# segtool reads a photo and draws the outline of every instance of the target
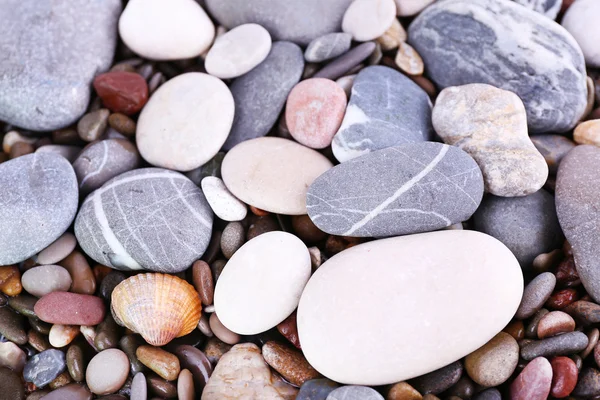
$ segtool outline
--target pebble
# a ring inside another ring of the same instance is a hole
[[[138,119],[136,141],[139,151],[144,159],[155,166],[182,171],[189,171],[199,167],[214,157],[225,142],[231,129],[234,118],[234,98],[228,87],[220,79],[204,73],[190,72],[178,76],[165,83],[154,93]]]
[[[301,345],[299,341],[297,326],[297,316],[295,311],[283,321],[277,325],[277,329],[281,335],[285,337],[288,341],[296,347],[296,348],[301,349]]]
[[[130,115],[134,114],[141,110],[148,100],[148,87],[143,77],[137,73],[116,71],[98,75],[94,79],[93,85],[104,106],[112,111]],[[107,122],[108,114],[106,115],[105,127]]]
[[[519,319],[527,319],[537,312],[544,304],[548,299],[552,293],[556,284],[556,279],[555,275],[549,272],[545,272],[535,277],[525,288],[521,302],[517,311],[515,317]]]
[[[596,396],[600,394],[600,371],[597,369],[588,367],[582,370],[579,376],[577,384],[575,388],[571,394],[579,397],[588,398]]]
[[[551,364],[553,373],[551,389],[551,395],[556,398],[563,398],[569,396],[576,386],[578,378],[578,370],[574,361],[567,357],[560,356],[562,357],[556,357],[551,360]]]
[[[206,313],[204,313],[203,315],[202,313],[200,320],[198,324],[198,329],[201,333],[207,337],[211,337],[215,335],[214,334],[211,329],[210,327],[209,318],[208,318]]]
[[[411,381],[412,385],[421,393],[426,394],[438,394],[445,391],[458,382],[463,372],[463,365],[457,361],[421,376]]]
[[[123,173],[139,167],[141,163],[141,159],[136,146],[127,140],[121,139],[109,139],[93,143],[83,149],[73,164],[79,185],[80,192],[82,196],[86,195],[100,187],[109,180]]]
[[[201,188],[211,208],[217,217],[225,221],[241,221],[247,216],[247,208],[245,204],[237,198],[228,190],[223,181],[219,177],[213,176],[207,176],[201,180]]]
[[[378,237],[402,235],[436,230],[469,219],[480,204],[483,194],[483,181],[481,173],[474,160],[465,152],[455,147],[433,142],[410,143],[373,152],[336,166],[316,179],[308,189],[307,198],[308,214],[315,225],[322,231],[335,235],[362,237]]]
[[[388,51],[393,50],[399,47],[399,45],[407,40],[407,34],[405,30],[398,20],[399,19],[394,19],[389,29],[381,36],[377,38],[377,42],[381,47],[382,51]]]
[[[130,400],[147,400],[147,383],[146,378],[144,374],[138,371],[133,378],[131,385],[131,393]]]
[[[75,248],[77,244],[75,236],[71,232],[66,232],[38,254],[36,261],[39,264],[44,265],[55,264],[66,258]]]
[[[561,311],[552,311],[541,318],[538,324],[537,331],[538,338],[541,339],[559,335],[563,333],[573,332],[575,328],[575,320],[568,314]]]
[[[21,276],[19,268],[16,266],[2,266],[0,269],[0,292],[8,296],[15,296],[20,294],[23,288],[21,281]]]
[[[600,203],[597,194],[600,189],[600,179],[598,175],[600,168],[600,148],[589,145],[582,145],[575,148],[567,154],[561,163],[557,176],[555,194],[557,215],[566,238],[572,247],[576,268],[584,287],[592,298],[600,300],[600,255],[597,244],[600,239],[599,233],[590,228],[600,221],[600,214],[596,209]]]
[[[141,338],[138,336],[129,334],[122,337],[119,342],[119,347],[127,356],[129,360],[131,373],[134,375],[145,370],[144,365],[138,360],[136,356],[136,352],[137,348],[141,345]]]
[[[363,42],[373,40],[383,35],[391,26],[396,16],[396,8],[394,0],[355,0],[347,9],[344,15],[342,23],[342,28],[343,32],[351,34],[354,41]]]
[[[208,359],[211,363],[212,366],[216,365],[222,356],[224,354],[230,350],[232,346],[223,342],[219,339],[215,337],[210,337],[204,347],[204,352]]]
[[[581,51],[568,32],[549,19],[540,14],[509,1],[497,0],[483,0],[475,2],[463,0],[453,0],[434,4],[421,13],[410,25],[408,34],[410,43],[422,57],[428,68],[428,75],[440,89],[470,83],[485,83],[515,93],[523,101],[527,114],[527,121],[531,133],[565,132],[573,128],[583,115],[587,104],[587,95],[585,65]],[[455,41],[456,35],[465,36],[465,40]],[[545,43],[552,43],[552,49],[548,48]]]
[[[175,380],[179,374],[180,370],[180,365],[177,356],[160,348],[146,345],[142,345],[137,348],[136,355],[139,361],[164,379],[171,381]]]
[[[421,12],[425,8],[436,0],[395,0],[396,3],[397,13],[398,16],[412,16],[417,14]]]
[[[301,386],[297,396],[295,400],[326,400],[327,396],[334,390],[339,387],[339,384],[328,379],[321,378],[319,379],[312,379],[305,382]]]
[[[221,240],[221,250],[226,259],[230,259],[234,254],[245,242],[245,229],[241,222],[229,222],[225,227],[222,233]]]
[[[588,338],[583,332],[569,332],[553,337],[548,338],[538,341],[534,341],[521,347],[521,357],[525,360],[531,360],[537,357],[547,357],[561,355],[569,355],[577,353],[585,349],[588,344]]]
[[[235,116],[231,130],[223,146],[223,150],[230,150],[239,143],[266,135],[275,124],[285,104],[288,94],[300,80],[304,67],[304,61],[302,51],[297,45],[289,42],[274,42],[268,55],[262,63],[243,76],[239,77],[231,84],[230,88],[235,104]],[[269,96],[256,96],[257,93],[269,93]]]
[[[321,241],[327,238],[327,234],[322,231],[316,227],[308,215],[302,215],[298,216],[292,216],[292,227],[295,234],[302,240],[306,243],[316,243]]]
[[[530,138],[536,148],[542,155],[545,159],[548,165],[550,174],[556,174],[560,163],[566,154],[575,147],[575,143],[566,137],[558,135],[535,135]]]
[[[4,56],[0,65],[0,75],[6,77],[0,84],[0,120],[27,129],[38,131],[48,131],[65,127],[74,123],[87,109],[90,97],[90,84],[96,73],[107,70],[112,62],[117,42],[116,26],[122,3],[118,0],[101,1],[79,0],[67,3],[50,3],[41,8],[37,0],[10,0],[3,3],[4,12],[0,18],[0,35],[2,39]]]
[[[362,62],[366,60],[376,49],[376,44],[373,42],[366,42],[357,46],[340,56],[336,58],[326,65],[311,77],[316,78],[324,78],[333,80],[337,79],[350,72]]]
[[[314,39],[309,43],[304,53],[304,57],[307,62],[318,63],[335,58],[349,51],[351,46],[352,36],[350,33],[337,32],[335,33],[329,33]]]
[[[124,385],[129,372],[129,361],[126,354],[122,351],[118,349],[108,349],[96,354],[90,361],[86,370],[86,382],[92,393],[99,395],[104,395],[114,393]]]
[[[208,381],[212,373],[212,367],[210,361],[204,353],[195,347],[188,345],[180,345],[175,348],[174,352],[178,358],[181,366],[183,368],[178,379],[181,379],[181,374],[184,370],[189,372],[193,381],[192,387],[200,393],[203,389]]]
[[[422,75],[424,71],[424,65],[423,61],[421,57],[412,46],[404,42],[401,42],[398,47],[398,50],[394,59],[395,63],[398,67],[402,71],[409,75],[418,76]]]
[[[48,338],[39,332],[32,329],[27,332],[28,345],[30,346],[38,352],[42,352],[43,351],[51,348]],[[49,331],[48,333],[50,333],[50,329]]]
[[[0,342],[0,367],[7,367],[19,373],[22,372],[26,362],[26,356],[24,352],[13,342],[8,341],[6,342]]]
[[[111,128],[122,134],[126,136],[131,136],[135,135],[136,129],[136,122],[128,116],[124,114],[120,113],[113,113],[108,117],[108,122]]]
[[[143,168],[124,173],[109,181],[85,199],[81,207],[75,222],[75,234],[81,247],[87,255],[100,264],[123,270],[144,270],[174,273],[186,269],[204,253],[210,240],[213,216],[209,206],[200,189],[186,177],[176,172],[155,168]],[[130,239],[132,234],[136,237],[135,241]]]
[[[337,161],[344,162],[372,151],[413,142],[422,142],[430,139],[432,135],[431,116],[431,102],[428,96],[418,85],[402,74],[390,68],[382,66],[373,66],[363,69],[355,78],[349,103],[341,125],[333,140],[332,149]]]
[[[85,256],[79,250],[75,250],[59,263],[68,271],[73,281],[71,286],[70,291],[74,293],[85,294],[94,294],[96,290],[96,278]]]
[[[89,326],[98,324],[104,319],[105,313],[105,307],[103,301],[98,297],[89,295],[64,292],[52,292],[42,297],[35,305],[34,310],[36,315],[45,322],[64,325],[84,325]]]
[[[563,3],[563,0],[513,0],[516,2],[549,18],[553,20],[557,17]]]
[[[2,150],[6,153],[11,153],[12,147],[13,146],[18,143],[25,143],[33,145],[37,142],[37,138],[25,136],[15,130],[13,130],[8,132],[3,136],[2,141]]]
[[[588,346],[578,355],[583,359],[584,359],[590,355],[594,350],[600,338],[600,331],[598,328],[594,328],[590,330],[589,329],[586,334],[588,338]]]
[[[8,302],[9,306],[20,314],[24,316],[34,320],[38,320],[38,318],[34,311],[34,307],[39,298],[23,293],[19,295],[14,297],[9,297]]]
[[[205,261],[197,260],[192,265],[192,271],[193,285],[198,292],[203,305],[207,306],[213,304],[214,284],[212,274],[210,267]]]
[[[57,154],[65,158],[71,163],[76,159],[80,152],[81,148],[77,146],[58,145],[52,144],[46,144],[48,145],[43,145],[37,148],[35,152],[38,153],[52,153]]]
[[[510,400],[546,400],[550,392],[552,380],[552,368],[550,362],[546,359],[542,357],[538,357],[527,364],[521,373],[517,377],[510,386]]]
[[[465,368],[470,378],[478,384],[487,387],[498,386],[507,381],[515,370],[519,360],[519,346],[514,338],[506,332],[500,332],[486,344],[469,355],[465,359]]]
[[[423,397],[416,389],[406,382],[400,382],[393,385],[390,389],[386,397],[386,400],[422,400]]]
[[[80,332],[79,326],[70,325],[66,325],[54,324],[50,330],[49,335],[49,344],[56,348],[61,348],[66,346],[71,343],[74,339]]]
[[[102,279],[99,290],[99,295],[107,301],[111,300],[112,293],[117,285],[123,281],[128,277],[121,272],[115,271],[111,271],[107,276]]]
[[[119,35],[128,48],[143,57],[153,60],[173,60],[193,58],[198,56],[205,52],[211,45],[215,36],[215,28],[210,18],[199,4],[192,0],[174,0],[166,3],[160,0],[133,0],[128,2],[119,20]]]
[[[2,376],[2,379],[0,379],[0,395],[3,400],[21,400],[25,399],[25,389],[18,374],[8,368],[4,367],[0,367],[0,376]]]
[[[24,289],[31,294],[37,297],[41,297],[49,293],[57,291],[69,291],[72,281],[68,271],[62,267],[57,265],[45,265],[28,269],[22,276],[21,280]]]
[[[449,364],[476,350],[487,342],[509,322],[518,306],[523,290],[522,274],[518,263],[510,251],[496,239],[481,233],[465,230],[451,230],[379,240],[354,246],[329,259],[315,272],[303,291],[298,310],[298,329],[304,355],[313,367],[327,377],[341,383],[377,385],[394,383],[427,373]],[[411,320],[428,321],[428,329],[424,330],[421,325],[409,327],[404,323]],[[478,318],[478,329],[474,332],[465,321],[474,318]],[[377,292],[368,292],[361,289],[377,286]],[[369,370],[363,368],[365,359],[369,359]],[[383,325],[387,328],[373,331],[372,327]],[[370,265],[369,274],[364,274],[364,265]],[[356,324],[356,314],[361,316],[361,324]],[[439,347],[441,342],[453,345]],[[369,347],[362,345],[368,339]]]
[[[285,115],[287,126],[292,137],[301,144],[314,149],[322,149],[330,145],[333,138],[341,124],[346,110],[347,99],[344,90],[333,81],[322,78],[311,78],[298,83],[289,94],[287,99]]]
[[[573,140],[578,144],[588,144],[598,146],[600,146],[600,119],[594,119],[579,123],[573,133]]]
[[[500,392],[500,391],[497,390],[499,389],[491,388],[478,393],[474,397],[473,395],[473,400],[502,400],[502,396]]]
[[[2,336],[10,341],[20,345],[23,345],[27,343],[27,335],[24,328],[24,320],[23,316],[15,312],[9,307],[0,307],[0,336]]]
[[[600,4],[594,0],[578,0],[569,7],[562,20],[562,26],[574,37],[582,51],[585,58],[586,64],[590,67],[600,67],[600,51],[597,44],[600,40],[600,31],[596,23],[596,18],[600,12]]]
[[[84,115],[77,124],[77,131],[81,139],[87,142],[91,142],[99,139],[105,133],[108,122],[108,118],[110,114],[109,110],[103,108],[98,110],[92,111]]]
[[[92,400],[93,396],[91,392],[84,386],[77,384],[71,383],[54,390],[42,398],[44,400]]]
[[[209,325],[211,330],[216,337],[220,340],[227,344],[234,345],[240,341],[240,337],[237,333],[233,332],[223,325],[219,319],[216,313],[212,313],[209,320]]]
[[[381,396],[378,392],[371,388],[363,386],[344,386],[334,390],[327,396],[326,400],[384,400],[383,396]]]
[[[61,156],[48,153],[33,153],[0,164],[0,187],[4,188],[0,193],[0,223],[0,265],[9,265],[23,261],[49,246],[65,232],[73,220],[77,211],[78,193],[75,174],[69,162]]]
[[[192,375],[188,369],[183,369],[179,375],[177,381],[177,392],[179,400],[194,400],[195,396],[194,385]]]
[[[62,351],[54,349],[49,349],[35,355],[29,359],[24,368],[23,375],[25,382],[31,382],[40,388],[46,386],[62,373],[66,368],[66,364],[65,355]]]
[[[237,146],[227,153],[223,161],[222,168],[223,181],[232,194],[245,203],[270,212],[288,215],[299,215],[306,214],[306,192],[310,184],[320,175],[332,167],[331,162],[324,156],[313,150],[286,139],[271,137],[264,137],[245,142]]]
[[[579,324],[583,324],[584,326],[597,323],[600,323],[600,305],[594,303],[589,301],[580,300],[570,304],[562,310],[573,317]]]
[[[96,328],[94,340],[94,346],[97,351],[101,351],[110,348],[117,348],[119,340],[122,334],[122,329],[116,322],[111,314],[112,313],[107,313],[104,319]]]
[[[84,355],[82,346],[78,344],[73,344],[69,346],[66,355],[66,363],[68,371],[72,379],[77,382],[81,382],[84,380],[85,376],[84,372],[85,370]]]
[[[293,385],[300,387],[306,381],[320,377],[320,375],[307,361],[302,354],[302,352],[291,347],[274,341],[269,341],[262,346],[262,353],[265,361],[287,381]]]
[[[10,159],[14,159],[28,154],[34,153],[35,149],[36,148],[32,145],[28,143],[22,142],[16,142],[11,148],[11,150],[9,156]]]
[[[473,228],[492,236],[504,243],[513,253],[525,271],[531,270],[534,260],[539,254],[546,253],[561,247],[564,239],[556,214],[554,197],[543,189],[522,197],[508,197],[486,196],[473,216]]]
[[[215,308],[221,322],[229,329],[239,334],[257,334],[273,328],[291,314],[297,306],[299,298],[311,272],[310,256],[306,247],[302,241],[293,235],[283,232],[268,232],[245,243],[229,261],[216,283],[214,299]]]

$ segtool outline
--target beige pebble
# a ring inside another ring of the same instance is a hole
[[[90,390],[97,395],[102,395],[114,393],[122,387],[128,377],[129,371],[129,360],[126,354],[122,351],[118,349],[107,349],[95,355],[88,364],[86,371],[86,382]]]
[[[593,119],[595,120],[590,120],[580,123],[575,129],[573,135],[574,141],[579,144],[589,144],[597,146],[600,146],[600,119]]]
[[[395,60],[396,65],[404,72],[410,75],[422,75],[424,71],[424,64],[422,58],[414,48],[408,44],[402,41],[399,45]]]
[[[231,344],[232,345],[238,343],[240,340],[240,335],[236,334],[225,327],[217,317],[216,313],[213,313],[209,320],[209,324],[212,331],[215,336],[222,341],[227,344]]]
[[[161,377],[169,381],[172,381],[176,379],[180,372],[180,364],[179,359],[175,355],[160,348],[148,345],[141,345],[136,350],[136,356],[140,362],[156,373]]]
[[[342,23],[342,28],[343,32],[350,33],[355,41],[363,42],[373,40],[381,36],[389,29],[392,24],[396,14],[396,8],[394,0],[356,0],[349,5],[344,15]]]
[[[77,244],[75,236],[71,232],[66,232],[54,242],[45,249],[40,252],[37,257],[37,263],[42,265],[49,264],[55,264],[67,257],[75,248]]]
[[[381,51],[388,51],[396,49],[403,42],[407,41],[407,33],[406,31],[397,19],[394,19],[389,29],[381,36],[377,40],[381,47]]]
[[[9,131],[4,135],[2,143],[2,148],[5,153],[10,153],[12,146],[16,143],[22,142],[30,144],[34,144],[37,139],[35,138],[30,138],[22,135],[16,131]]]
[[[182,369],[178,377],[177,386],[178,400],[194,400],[195,393],[194,388],[193,374],[187,369]]]
[[[514,338],[509,334],[504,332],[500,332],[485,345],[468,355],[465,359],[465,368],[470,377],[478,384],[488,387],[500,385],[510,378],[516,367],[519,360],[519,346]]]
[[[80,138],[87,142],[91,142],[100,138],[106,129],[108,124],[108,118],[111,112],[107,109],[100,109],[84,115],[79,121],[77,125],[77,130]]]
[[[79,326],[71,325],[64,325],[54,324],[51,328],[49,334],[49,341],[52,346],[56,348],[64,347],[71,343],[80,332]]]

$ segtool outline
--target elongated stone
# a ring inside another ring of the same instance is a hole
[[[585,349],[588,344],[588,338],[583,332],[569,332],[558,336],[547,338],[542,340],[529,343],[521,348],[521,357],[525,360],[529,361],[537,357],[546,357],[567,355],[571,355],[579,352]]]
[[[552,380],[552,368],[550,362],[543,357],[539,357],[529,363],[517,377],[510,386],[510,400],[546,400],[550,392]]]

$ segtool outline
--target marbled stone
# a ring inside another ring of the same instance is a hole
[[[375,50],[377,46],[374,42],[365,42],[353,48],[347,52],[333,60],[312,76],[314,78],[324,78],[334,80],[339,78],[346,74],[368,58]]]
[[[536,135],[531,137],[532,142],[536,148],[542,155],[545,159],[548,165],[550,173],[556,174],[560,163],[566,154],[577,145],[571,140],[561,135]]]
[[[61,266],[55,265],[44,265],[29,269],[23,274],[21,278],[24,290],[37,297],[41,297],[49,293],[56,291],[60,291],[67,292],[71,286],[72,279],[67,270]]]
[[[335,156],[341,163],[371,151],[413,142],[422,142],[430,139],[432,135],[431,116],[431,102],[427,94],[411,80],[399,72],[385,66],[372,66],[364,69],[355,78],[349,103],[341,126],[333,139],[332,149]]]
[[[515,316],[518,319],[526,319],[530,317],[538,311],[548,299],[552,293],[556,284],[556,279],[555,275],[549,272],[544,272],[533,279],[526,287],[523,294],[521,302]]]
[[[600,323],[600,305],[589,301],[580,300],[572,303],[562,310],[567,313],[573,317],[578,323],[584,325],[584,326],[597,323]]]
[[[201,187],[206,199],[216,216],[225,221],[241,221],[247,216],[247,209],[246,205],[232,194],[227,188],[224,183],[220,178],[213,176],[208,176],[201,180]]]
[[[83,250],[92,258],[100,264],[123,270],[136,270],[141,269],[164,272],[178,272],[187,268],[204,253],[210,240],[213,216],[209,206],[200,189],[185,176],[175,172],[157,168],[145,168],[126,172],[107,182],[99,189],[86,198],[81,207],[75,222],[75,234]]]
[[[352,35],[348,33],[337,32],[323,35],[312,40],[308,45],[304,53],[304,57],[307,62],[318,63],[337,57],[347,52],[351,46]]]
[[[534,341],[521,347],[521,357],[525,360],[529,361],[537,357],[548,357],[560,355],[571,355],[579,352],[585,349],[588,344],[588,338],[583,332],[569,332],[553,337],[548,338],[538,341]]]
[[[373,40],[383,35],[392,24],[396,16],[396,8],[394,0],[354,0],[347,9],[342,20],[342,31],[351,34],[355,41],[361,42]]]
[[[582,52],[572,36],[563,28],[551,20],[538,13],[506,0],[452,0],[437,3],[427,8],[409,26],[409,41],[423,58],[428,69],[428,75],[440,88],[475,83],[486,83],[516,93],[522,100],[527,111],[527,120],[530,131],[535,133],[562,132],[570,130],[581,119],[587,104],[587,94],[585,65]]]
[[[500,332],[491,340],[483,346],[467,356],[465,359],[465,368],[469,376],[478,384],[486,387],[497,386],[508,380],[517,366],[519,359],[519,346],[514,338],[505,332]]]
[[[431,231],[443,228],[470,218],[479,205],[483,194],[483,179],[475,161],[463,151],[455,147],[433,142],[407,144],[376,151],[336,166],[316,179],[309,188],[307,195],[308,214],[315,225],[324,232],[340,236],[373,237],[392,236]]]
[[[23,373],[25,381],[34,383],[37,387],[41,388],[47,385],[63,372],[66,368],[66,362],[65,355],[62,351],[54,349],[49,349],[33,356],[26,364]]]
[[[550,392],[552,379],[552,368],[550,362],[546,359],[542,357],[538,357],[525,366],[523,370],[512,383],[510,387],[510,400],[546,400]]]
[[[301,386],[297,396],[296,400],[326,400],[327,396],[334,390],[339,387],[339,384],[328,379],[322,378],[318,379],[312,379],[307,381]]]
[[[9,265],[23,261],[47,247],[62,235],[71,224],[77,211],[78,197],[77,181],[73,169],[68,161],[62,157],[54,154],[34,153],[11,160],[0,164],[0,197],[0,244],[0,265]]]
[[[344,386],[334,390],[327,396],[326,400],[384,400],[383,396],[376,391],[372,388],[363,386]]]
[[[587,367],[581,371],[577,384],[571,395],[584,398],[588,398],[596,396],[600,394],[600,373],[599,369]]]
[[[38,254],[36,260],[37,263],[42,265],[55,264],[65,259],[75,248],[77,244],[75,236],[71,232],[66,232]]]
[[[523,290],[522,274],[517,261],[509,250],[497,240],[479,232],[463,230],[451,230],[378,240],[352,247],[330,258],[315,272],[303,291],[298,310],[298,327],[303,353],[311,365],[326,377],[342,383],[376,385],[394,383],[430,372],[455,361],[484,345],[509,322],[518,306]],[[406,325],[406,320],[427,323],[428,329],[423,329],[423,324]],[[476,331],[467,321],[478,320]],[[369,369],[364,368],[364,359],[369,359]],[[387,329],[372,330],[372,326],[383,326]],[[356,321],[356,315],[361,315],[360,325]],[[376,291],[360,290],[375,287]]]
[[[301,352],[288,345],[283,344],[275,341],[268,341],[262,347],[262,351],[263,357],[267,363],[287,381],[294,385],[299,387],[305,382],[311,379],[319,378],[320,374],[307,362]]]
[[[0,61],[0,93],[0,120],[28,129],[44,131],[62,128],[75,122],[86,110],[90,97],[90,84],[97,73],[107,70],[111,64],[117,42],[117,19],[121,11],[121,2],[117,0],[98,1],[92,0],[77,0],[70,2],[46,2],[42,4],[35,0],[5,0],[2,5],[4,11],[0,17],[0,46],[4,55]]]
[[[591,67],[600,67],[600,50],[597,45],[600,41],[600,30],[597,24],[597,17],[600,12],[600,3],[594,0],[578,0],[569,7],[562,20],[562,25],[575,39],[583,52],[587,65]]]
[[[544,15],[549,18],[553,20],[557,17],[563,3],[563,0],[514,0],[515,2]]]

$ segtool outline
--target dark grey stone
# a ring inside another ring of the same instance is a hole
[[[26,344],[28,340],[24,322],[25,320],[23,316],[15,312],[9,307],[0,307],[0,335],[17,344],[22,345]]]
[[[23,375],[25,381],[34,383],[39,389],[47,385],[51,382],[66,369],[66,360],[65,355],[62,351],[55,349],[49,349],[33,356],[26,364],[24,368]]]
[[[360,71],[353,83],[351,95],[341,127],[334,137],[332,144],[332,152],[341,163],[372,151],[413,142],[422,142],[430,139],[433,135],[433,129],[431,121],[432,105],[427,93],[409,78],[397,71],[384,66],[371,66]]]
[[[502,400],[502,398],[501,394],[498,389],[492,388],[483,391],[477,394],[473,397],[473,400]]]
[[[569,332],[560,335],[529,343],[525,345],[521,348],[521,356],[524,360],[529,361],[537,357],[542,357],[563,356],[575,354],[585,349],[588,344],[588,338],[586,334],[582,332]]]
[[[344,386],[331,391],[325,400],[384,400],[384,397],[372,388],[363,386]]]
[[[0,47],[2,54],[0,60],[0,120],[28,129],[41,131],[59,129],[74,123],[85,111],[89,103],[91,83],[95,75],[108,69],[112,63],[117,41],[117,23],[121,10],[121,0],[78,0],[68,1],[2,0],[0,17]]]
[[[365,42],[353,48],[344,54],[333,60],[313,75],[313,78],[322,78],[334,80],[339,78],[368,58],[373,53],[376,48],[376,44],[373,42]]]
[[[572,129],[583,115],[587,104],[586,71],[582,52],[572,36],[563,28],[543,15],[506,0],[448,0],[438,2],[427,8],[410,24],[408,35],[409,41],[423,58],[430,78],[441,88],[472,83],[486,83],[515,93],[522,99],[526,109],[529,128],[532,133],[563,132]]]
[[[19,375],[10,369],[6,367],[0,367],[0,400],[21,400],[25,399],[25,395],[24,386]]]
[[[557,16],[561,8],[562,4],[562,0],[514,0],[515,2],[544,15],[549,18],[554,20]]]
[[[352,35],[348,33],[343,33],[339,32],[337,33],[330,33],[319,37],[312,40],[306,49],[304,55],[306,61],[309,62],[317,63],[337,57],[347,52],[351,48]]]
[[[202,181],[205,177],[212,176],[216,177],[221,178],[221,166],[225,153],[223,152],[218,152],[213,158],[203,165],[197,168],[192,170],[185,173],[185,175],[197,185],[200,186]]]
[[[568,152],[573,149],[576,145],[573,141],[566,137],[559,135],[536,135],[531,137],[531,140],[536,148],[544,158],[549,168],[550,173],[555,174],[558,170],[561,161]]]
[[[99,293],[101,297],[110,302],[111,300],[112,293],[117,285],[126,279],[127,279],[127,276],[120,272],[116,271],[112,271],[102,279],[99,289]]]
[[[304,58],[300,47],[290,42],[274,42],[270,52],[264,61],[248,73],[236,79],[230,87],[235,103],[235,114],[232,129],[222,149],[228,150],[241,142],[266,135],[276,122],[284,106],[290,91],[300,80],[304,67]]]
[[[33,153],[0,164],[0,225],[0,265],[9,265],[23,261],[47,247],[62,235],[70,225],[77,211],[79,197],[76,177],[70,163],[62,156],[52,153]]]
[[[463,367],[460,361],[457,361],[446,366],[414,379],[410,381],[410,384],[422,394],[432,394],[436,395],[450,388],[458,382],[463,372]]]
[[[328,395],[334,390],[340,386],[337,383],[328,379],[322,378],[324,379],[312,379],[304,382],[301,387],[297,395],[296,400],[326,400]]]
[[[81,206],[75,222],[75,234],[82,249],[97,262],[120,270],[147,270],[173,273],[182,271],[190,266],[192,262],[200,258],[206,249],[210,240],[213,220],[212,212],[202,192],[195,184],[182,174],[165,169],[155,168],[145,168],[127,172],[107,182],[100,188],[88,196]]]
[[[437,230],[470,218],[480,204],[483,194],[483,179],[480,169],[472,158],[459,148],[435,142],[422,142],[387,148],[370,153],[333,167],[315,180],[308,190],[307,197],[308,214],[315,225],[324,232],[337,235],[361,237],[378,237],[393,236]]]
[[[527,319],[537,312],[549,298],[556,285],[556,278],[554,274],[550,272],[545,272],[535,277],[525,288],[522,299],[518,309],[516,310],[515,318],[520,319]]]
[[[595,368],[585,367],[581,372],[578,378],[577,384],[575,388],[571,394],[582,398],[590,398],[596,396],[600,394],[600,371]]]

